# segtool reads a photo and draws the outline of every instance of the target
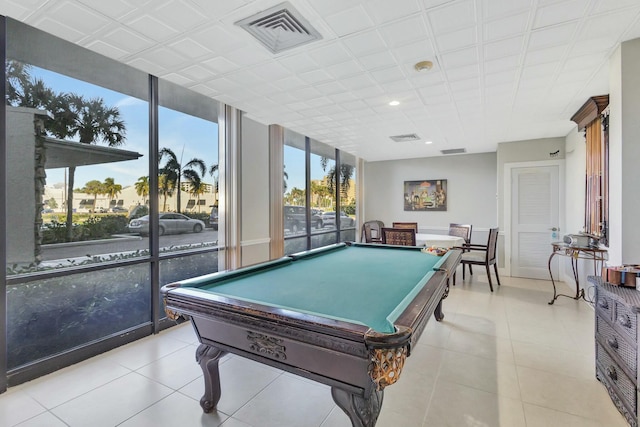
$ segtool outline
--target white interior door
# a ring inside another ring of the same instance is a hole
[[[549,279],[548,261],[551,250],[551,242],[560,240],[559,221],[559,166],[554,165],[535,167],[516,167],[511,170],[511,276],[538,279]],[[554,278],[558,277],[558,265],[552,264]]]

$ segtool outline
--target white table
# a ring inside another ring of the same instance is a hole
[[[433,246],[437,247],[450,248],[456,246],[461,246],[465,243],[464,239],[456,236],[442,235],[436,234],[416,233],[416,246],[424,246],[428,247]]]

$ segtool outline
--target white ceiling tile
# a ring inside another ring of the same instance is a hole
[[[47,11],[47,18],[58,21],[60,24],[74,28],[75,30],[86,34],[90,34],[105,26],[109,21],[101,14],[76,2],[61,1],[54,4],[54,6]]]
[[[166,80],[179,85],[192,87],[192,86],[195,82],[195,81],[184,76],[183,74],[179,73],[169,73],[162,76],[162,80]]]
[[[524,37],[520,36],[511,38],[488,43],[485,44],[483,52],[485,60],[491,60],[510,56],[519,55],[523,49]]]
[[[302,73],[318,69],[319,65],[315,62],[311,56],[305,52],[300,52],[302,53],[298,53],[278,59],[278,63],[283,66],[295,74]]]
[[[228,0],[222,1],[200,0],[191,0],[192,3],[196,5],[196,8],[209,17],[217,19],[221,19],[229,13],[238,9],[247,4],[249,0]]]
[[[157,7],[155,11],[158,16],[163,18],[164,22],[170,23],[171,26],[181,31],[186,31],[192,29],[205,22],[206,18],[200,11],[192,6],[190,1],[180,0],[171,0]]]
[[[131,53],[140,51],[152,46],[153,42],[145,37],[126,27],[117,27],[103,36],[101,37],[110,44],[120,49]]]
[[[334,14],[325,17],[325,21],[335,34],[340,37],[355,33],[373,27],[374,23],[368,15],[364,7],[360,4],[353,7],[344,9]]]
[[[251,87],[259,85],[265,83],[265,79],[259,74],[252,72],[251,70],[243,69],[244,70],[239,70],[227,76],[230,79],[238,83],[243,87]]]
[[[381,0],[368,0],[365,4],[367,10],[377,24],[381,24],[414,14],[420,11],[420,6],[416,0],[395,1]]]
[[[241,66],[251,66],[263,62],[271,60],[272,58],[271,54],[265,49],[257,49],[253,47],[248,46],[235,49],[232,51],[225,54],[225,56],[228,60]]]
[[[344,45],[355,55],[365,55],[374,52],[386,50],[388,47],[378,31],[368,31],[344,39]]]
[[[596,15],[586,20],[581,32],[579,34],[579,39],[587,39],[605,37],[609,37],[613,43],[617,41],[616,33],[621,29],[626,29],[632,25],[637,19],[637,14],[635,15],[626,11],[622,11],[620,12]]]
[[[624,8],[629,8],[634,7],[636,8],[640,6],[637,0],[618,0],[614,1],[608,0],[597,0],[597,3],[593,10],[597,13],[612,11]]]
[[[444,77],[443,73],[437,70],[433,69],[427,72],[416,72],[409,76],[410,83],[416,88],[420,88],[426,86],[430,86],[444,83]]]
[[[247,33],[236,28],[227,29],[220,25],[212,25],[190,33],[190,37],[200,44],[218,53],[225,53],[233,50],[241,46],[245,46],[250,40],[257,45],[257,41],[253,40]]]
[[[476,15],[475,2],[472,0],[463,0],[449,3],[442,7],[428,11],[427,13],[431,27],[433,28],[434,34],[439,35],[459,29],[476,25]]]
[[[376,53],[360,57],[359,61],[362,66],[365,70],[373,70],[381,68],[385,68],[396,65],[396,61],[389,51],[383,51]]]
[[[449,81],[454,81],[467,79],[479,77],[480,73],[480,65],[477,63],[471,65],[456,67],[446,71],[446,76]]]
[[[507,56],[496,59],[490,60],[485,60],[483,66],[485,73],[494,73],[515,68],[519,66],[520,62],[520,58],[519,54],[515,55]]]
[[[354,7],[363,3],[364,0],[306,0],[316,11],[322,15],[327,16],[341,11],[347,8]],[[211,1],[209,0],[200,0],[203,1]]]
[[[126,64],[150,74],[161,76],[167,73],[166,68],[162,67],[151,60],[144,58],[140,57],[136,57],[126,62]]]
[[[538,8],[535,15],[533,29],[537,29],[577,19],[583,16],[591,0],[571,0],[569,1],[565,1]]]
[[[558,46],[549,48],[532,51],[527,52],[524,62],[524,66],[527,67],[539,64],[551,62],[555,62],[559,61],[563,59],[567,56],[567,46]]]
[[[411,64],[411,66],[420,61],[427,60],[433,61],[435,66],[435,50],[429,40],[424,42],[413,43],[395,48],[391,50],[393,54],[399,63]]]
[[[484,7],[483,11],[485,19],[491,20],[498,17],[502,17],[529,10],[531,6],[531,0],[493,0],[489,1],[486,1],[482,3]]]
[[[532,31],[529,40],[528,48],[534,50],[554,46],[562,46],[567,45],[574,35],[578,25],[575,21],[570,23],[559,25],[552,27],[546,27],[542,29]]]
[[[476,48],[472,47],[452,52],[442,54],[441,57],[443,66],[447,69],[462,66],[470,65],[478,62],[478,53]]]
[[[350,77],[345,78],[340,81],[347,89],[355,90],[375,86],[376,84],[371,78],[371,77],[365,74],[356,76]]]
[[[512,84],[516,80],[517,74],[515,69],[514,69],[493,73],[486,73],[484,76],[484,82],[486,87],[495,86],[503,86],[506,84]]]
[[[188,37],[186,37],[169,44],[170,47],[178,51],[183,55],[191,59],[201,58],[201,57],[214,54],[211,50],[192,39]]]
[[[321,93],[325,95],[329,95],[333,94],[340,93],[347,89],[338,81],[333,80],[328,82],[314,85]]]
[[[362,73],[364,71],[360,64],[355,61],[348,61],[343,63],[337,64],[326,68],[327,72],[336,78],[342,78]]]
[[[205,65],[209,68],[216,73],[220,75],[225,74],[240,67],[236,64],[223,57],[216,57],[200,62]]]
[[[445,52],[458,49],[475,45],[477,42],[477,27],[469,27],[464,29],[440,35],[436,37],[435,42],[438,47],[440,52]]]
[[[393,67],[371,71],[370,74],[378,83],[383,83],[396,81],[404,78],[405,77],[403,73],[399,67]]]
[[[309,51],[309,55],[319,67],[325,67],[337,64],[352,59],[352,55],[344,48],[340,42],[333,42],[320,47],[319,47]]]
[[[278,80],[270,83],[277,87],[281,90],[292,90],[301,88],[306,86],[306,83],[298,77],[294,75],[292,75],[282,79]]]
[[[520,35],[527,30],[530,14],[529,12],[517,13],[517,14],[487,22],[483,25],[484,36],[484,40],[489,41]]]
[[[381,89],[388,94],[392,94],[401,92],[405,92],[410,90],[413,91],[413,87],[409,81],[403,78],[399,80],[382,83],[380,85]]]
[[[383,36],[387,45],[390,47],[395,47],[407,44],[417,40],[424,40],[428,36],[423,16],[414,16],[395,22],[386,25],[380,28],[380,32]]]
[[[315,84],[329,81],[333,79],[331,75],[324,70],[320,68],[314,70],[299,74],[299,77],[306,82],[310,84]]]
[[[585,39],[579,39],[572,45],[568,56],[570,57],[581,56],[589,54],[609,54],[617,45],[617,41],[613,41],[610,36],[605,36],[605,37]]]
[[[162,41],[178,34],[178,30],[166,24],[156,17],[145,14],[141,16],[126,20],[124,22],[127,26],[139,33],[153,40]]]

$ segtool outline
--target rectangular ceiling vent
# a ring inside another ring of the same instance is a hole
[[[449,149],[441,150],[442,155],[459,154],[466,153],[466,149],[464,148],[458,148],[456,149]]]
[[[293,6],[289,2],[285,2],[254,15],[234,23],[243,28],[251,34],[274,54],[292,48],[318,40],[322,39],[321,34],[309,24]]]
[[[392,136],[390,136],[391,139],[396,142],[406,142],[419,141],[420,137],[416,134],[412,134],[407,134]]]

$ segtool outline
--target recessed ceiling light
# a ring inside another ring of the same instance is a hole
[[[396,100],[389,102],[389,105],[392,106],[396,106],[400,104],[400,102]]]
[[[433,62],[429,61],[421,61],[417,63],[414,66],[417,71],[426,71],[430,70],[433,66]]]
[[[433,143],[433,141],[425,141],[424,143],[428,145]]]

